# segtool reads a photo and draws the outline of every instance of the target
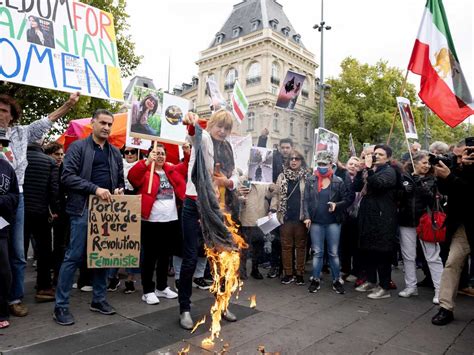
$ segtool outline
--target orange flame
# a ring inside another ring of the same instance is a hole
[[[219,250],[205,246],[206,254],[210,264],[211,272],[213,276],[213,283],[210,290],[215,296],[216,300],[211,309],[212,324],[211,325],[211,335],[203,340],[201,344],[204,347],[213,347],[215,339],[219,337],[221,329],[220,321],[223,313],[227,310],[232,294],[241,288],[242,284],[239,278],[240,254],[240,249],[248,247],[247,243],[238,233],[238,226],[232,220],[230,214],[224,212],[224,222],[232,236],[233,240],[237,247],[235,250]]]
[[[204,316],[201,320],[197,322],[191,332],[192,335],[197,329],[200,325],[204,324],[206,320],[206,316]]]
[[[250,298],[250,308],[256,308],[256,295],[252,295]]]
[[[181,355],[188,354],[190,350],[190,345],[189,345],[185,348],[183,347],[178,353],[178,355]]]

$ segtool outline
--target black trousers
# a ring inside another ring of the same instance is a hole
[[[8,238],[0,238],[0,321],[4,321],[9,319],[8,300],[9,293],[12,280],[11,268],[10,267],[8,251]]]
[[[179,227],[177,221],[165,222],[152,222],[142,221],[141,234],[141,246],[143,249],[143,254],[141,277],[144,294],[154,292],[155,288],[161,291],[166,289],[167,285],[169,257],[170,257],[173,243],[173,239],[178,237]],[[156,285],[153,281],[154,272],[156,277]]]
[[[42,215],[27,213],[25,214],[24,234],[32,236],[36,243],[37,257],[37,291],[50,289],[52,287],[51,270],[53,265],[52,242],[51,226],[48,220],[48,214]]]
[[[358,229],[357,218],[348,217],[344,222],[341,227],[340,244],[340,253],[341,271],[346,274],[352,274],[356,276],[359,276],[361,270],[360,261],[360,257],[358,249]]]
[[[392,252],[370,251],[366,251],[364,254],[365,264],[367,273],[368,281],[375,284],[377,283],[377,274],[379,281],[379,286],[388,291],[390,287],[391,276],[391,272]]]
[[[259,227],[242,227],[242,233],[246,242],[249,244],[249,248],[241,250],[241,266],[242,270],[246,271],[246,262],[248,258],[249,253],[251,253],[252,268],[258,268],[258,261],[263,253],[264,237],[263,233]]]

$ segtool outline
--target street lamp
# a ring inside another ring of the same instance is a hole
[[[319,32],[321,32],[321,44],[320,67],[320,79],[319,86],[320,90],[319,117],[319,127],[323,128],[325,127],[324,110],[324,92],[327,87],[324,83],[323,68],[323,53],[324,48],[323,46],[324,34],[324,30],[330,30],[332,26],[327,26],[324,21],[323,17],[324,5],[323,7],[324,0],[321,0],[321,22],[313,26],[313,29],[318,29]]]

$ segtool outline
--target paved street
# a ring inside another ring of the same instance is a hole
[[[104,316],[89,311],[90,294],[74,290],[70,307],[76,319],[76,324],[69,327],[62,327],[55,324],[51,316],[53,304],[34,304],[33,282],[33,269],[29,263],[26,287],[27,293],[26,302],[30,307],[30,316],[23,318],[13,318],[11,327],[0,332],[0,351],[9,354],[147,354],[174,354],[189,345],[191,354],[211,354],[215,351],[220,351],[227,342],[229,354],[259,354],[257,348],[262,345],[266,352],[288,354],[474,354],[474,299],[460,295],[457,300],[456,320],[445,327],[433,327],[429,321],[438,308],[431,303],[432,293],[429,289],[420,289],[420,296],[408,299],[399,298],[394,291],[391,299],[374,301],[353,290],[352,284],[346,284],[348,292],[344,295],[336,295],[330,288],[328,274],[318,294],[308,294],[307,286],[281,285],[276,279],[254,280],[250,278],[245,284],[238,299],[234,299],[231,308],[239,317],[239,321],[231,324],[223,322],[222,341],[217,341],[214,350],[200,348],[201,340],[208,335],[209,322],[192,335],[178,327],[178,309],[176,300],[161,300],[160,305],[148,306],[140,300],[141,292],[126,296],[121,292],[109,293],[110,303],[118,310],[115,316]],[[195,290],[193,296],[193,315],[196,320],[209,311],[213,299],[207,291]],[[403,271],[394,270],[393,277],[398,286],[402,286]],[[249,296],[257,294],[257,309],[250,309]]]

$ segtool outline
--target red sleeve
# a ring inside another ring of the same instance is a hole
[[[188,135],[193,136],[195,135],[195,126],[193,125],[189,125],[187,126],[188,134]]]
[[[145,160],[141,160],[132,167],[129,172],[127,177],[129,181],[135,188],[139,188],[140,187],[144,184],[145,176],[146,171],[150,169],[150,167],[146,166],[145,162],[147,161]]]

